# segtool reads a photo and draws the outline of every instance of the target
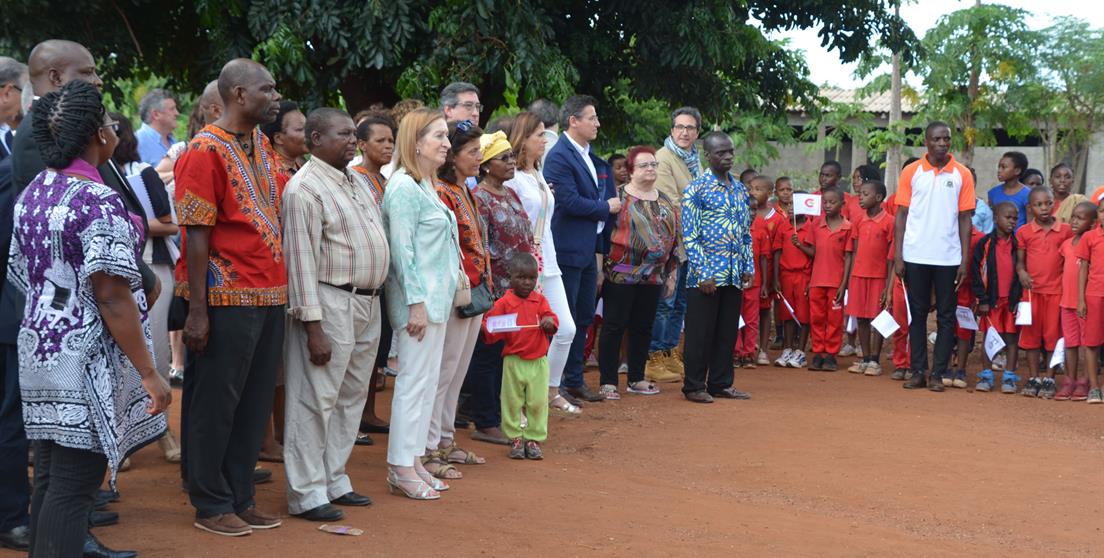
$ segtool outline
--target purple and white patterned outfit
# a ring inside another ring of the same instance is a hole
[[[14,230],[8,278],[27,298],[18,343],[20,383],[27,438],[52,441],[60,445],[104,454],[114,476],[124,457],[163,434],[167,425],[165,414],[149,415],[146,411],[149,401],[137,371],[104,325],[93,291],[92,277],[97,271],[127,279],[140,311],[146,345],[152,352],[151,337],[146,319],[147,303],[137,266],[138,249],[143,245],[142,230],[125,208],[118,194],[105,185],[94,167],[79,159],[62,171],[44,169],[19,197],[14,212]]]

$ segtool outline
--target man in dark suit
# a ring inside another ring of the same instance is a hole
[[[20,121],[21,111],[21,96],[27,75],[27,66],[13,58],[0,56],[0,161],[7,159],[11,153],[13,138],[13,131]]]
[[[35,46],[28,59],[30,81],[36,97],[55,91],[70,81],[83,80],[100,88],[104,85],[96,72],[95,61],[90,52],[79,43],[63,40],[47,40]],[[11,160],[14,192],[22,192],[45,167],[33,136],[33,110],[23,118],[13,142]],[[17,364],[16,342],[24,307],[22,296],[13,288],[4,288],[0,299],[0,359],[5,363],[13,363],[13,367],[5,370],[5,374],[10,374]],[[97,168],[107,186],[118,192],[128,211],[145,219],[145,214],[135,194],[111,160]],[[105,547],[89,532],[84,549],[84,556],[103,556],[117,558],[136,556],[132,551],[115,551]],[[157,299],[160,287],[156,277],[148,266],[139,258],[138,265],[150,305]],[[9,214],[7,227],[12,227]]]
[[[587,329],[593,319],[599,271],[595,254],[608,252],[609,232],[605,222],[620,210],[621,206],[611,168],[604,160],[591,153],[589,143],[596,139],[600,125],[596,112],[596,99],[585,95],[576,95],[565,100],[561,110],[561,124],[565,132],[549,152],[544,163],[543,175],[553,188],[556,204],[552,225],[552,232],[568,302],[576,328],[576,334],[569,353],[560,390],[565,397],[594,402],[602,401],[603,397],[586,386],[583,379],[583,352]]]

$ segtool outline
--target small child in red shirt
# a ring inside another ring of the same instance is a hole
[[[776,319],[783,324],[783,352],[775,362],[776,367],[803,368],[808,364],[804,350],[808,342],[809,328],[809,310],[808,287],[812,263],[812,259],[802,247],[813,242],[810,235],[813,221],[802,215],[794,215],[792,221],[787,217],[780,235],[787,240],[782,246],[778,259],[779,272],[775,279],[775,290],[778,294],[779,303],[776,307]]]
[[[1069,221],[1073,236],[1065,241],[1059,249],[1063,259],[1062,268],[1062,293],[1060,303],[1061,322],[1065,347],[1065,373],[1062,386],[1055,395],[1055,401],[1073,400],[1078,401],[1086,401],[1090,389],[1090,381],[1079,365],[1084,362],[1086,369],[1088,364],[1083,357],[1085,352],[1084,335],[1086,328],[1086,320],[1078,314],[1080,262],[1077,256],[1078,247],[1085,233],[1095,228],[1097,213],[1097,207],[1088,201],[1077,204],[1072,212]]]
[[[1053,195],[1048,187],[1039,186],[1029,192],[1028,203],[1033,219],[1017,230],[1018,258],[1016,268],[1021,284],[1027,292],[1031,307],[1031,325],[1021,326],[1018,347],[1025,352],[1029,377],[1021,392],[1025,396],[1052,399],[1057,391],[1053,369],[1048,368],[1040,373],[1040,347],[1051,353],[1062,336],[1059,307],[1062,290],[1061,282],[1062,273],[1060,245],[1073,235],[1069,225],[1057,221],[1053,215],[1054,203]]]
[[[945,387],[953,387],[963,389],[967,387],[966,363],[975,343],[975,331],[963,328],[956,323],[956,332],[957,344],[955,369],[942,377],[942,382]],[[973,309],[976,301],[972,286],[972,274],[968,268],[967,275],[957,291],[957,306]],[[985,235],[975,227],[972,227],[970,243],[970,255]]]
[[[881,206],[886,196],[886,186],[879,180],[868,180],[859,187],[859,204],[864,213],[856,214],[861,220],[852,223],[851,242],[847,249],[853,256],[853,262],[847,282],[848,290],[846,314],[857,319],[857,336],[863,357],[848,368],[849,372],[875,376],[882,374],[879,362],[883,340],[880,335],[872,336],[871,320],[889,305],[887,300],[892,284],[893,272],[889,259],[891,255],[889,248],[894,235],[895,221]]]
[[[1001,377],[1001,389],[1004,394],[1016,394],[1020,378],[1016,375],[1018,327],[1015,323],[1014,309],[1019,302],[1022,290],[1015,269],[1017,254],[1017,243],[1014,233],[1018,219],[1018,208],[1011,202],[1001,202],[994,210],[994,231],[980,240],[974,251],[971,261],[971,271],[974,293],[977,298],[977,314],[984,319],[979,323],[983,336],[991,326],[1002,336],[1007,348],[1006,365]],[[976,390],[986,392],[991,391],[994,381],[987,354],[985,356],[986,368],[977,374]]]
[[[1081,344],[1086,348],[1085,367],[1090,386],[1087,402],[1091,404],[1100,404],[1104,402],[1098,378],[1100,346],[1104,344],[1104,202],[1098,207],[1097,220],[1100,226],[1093,228],[1082,236],[1077,248],[1077,254],[1080,261],[1078,315],[1086,320]]]
[[[742,315],[745,325],[740,331],[734,353],[740,365],[749,368],[770,363],[765,351],[767,346],[770,328],[770,309],[774,293],[772,289],[776,256],[774,251],[782,249],[779,240],[780,221],[785,219],[768,203],[773,187],[772,179],[760,174],[751,180],[748,192],[755,203],[755,215],[752,225],[753,251],[756,268],[752,285],[743,291],[743,302]]]
[[[542,293],[534,291],[537,280],[538,263],[530,253],[519,253],[510,260],[510,288],[484,316],[483,325],[485,342],[489,344],[504,340],[501,397],[501,428],[511,441],[508,456],[513,459],[544,459],[540,445],[547,437],[549,367],[547,357],[549,338],[558,329],[558,320]],[[515,324],[521,329],[491,332],[488,328],[488,318],[516,314]],[[528,424],[522,429],[521,422],[523,410]]]
[[[841,214],[844,202],[843,194],[837,188],[825,188],[821,192],[824,215],[812,223],[811,233],[812,245],[801,244],[800,248],[813,260],[809,288],[811,333],[813,357],[809,365],[809,370],[835,371],[839,368],[835,356],[840,352],[844,317],[842,304],[852,263],[851,254],[845,251],[852,231],[851,223]]]

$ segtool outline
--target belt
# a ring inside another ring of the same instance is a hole
[[[340,285],[334,285],[327,283],[323,283],[330,286],[356,295],[367,296],[380,296],[383,292],[383,288],[359,288],[355,287],[350,284]]]

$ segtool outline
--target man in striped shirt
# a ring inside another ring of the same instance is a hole
[[[337,109],[322,108],[312,111],[306,122],[305,134],[312,157],[291,179],[283,196],[284,239],[288,270],[290,320],[285,347],[286,385],[285,467],[288,480],[289,513],[313,521],[337,521],[344,513],[333,505],[368,506],[372,500],[355,492],[344,469],[357,435],[360,418],[369,390],[381,328],[380,294],[389,267],[389,250],[381,214],[372,193],[346,169],[356,152],[355,126],[348,114]]]

